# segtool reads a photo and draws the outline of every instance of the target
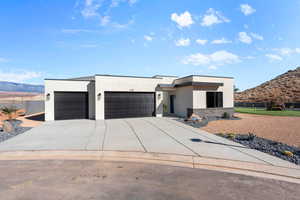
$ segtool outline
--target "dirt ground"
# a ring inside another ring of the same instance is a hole
[[[298,147],[300,147],[300,117],[290,117],[272,116],[254,115],[248,114],[236,113],[235,116],[241,118],[238,120],[222,120],[214,121],[210,122],[207,126],[203,127],[202,129],[211,133],[247,133],[251,132],[258,136],[269,139],[277,141]]]
[[[0,161],[0,199],[3,200],[69,200],[81,200],[79,199],[94,200],[98,199],[107,200],[134,200],[136,199],[151,200],[155,199],[160,200],[221,200],[265,200],[272,199],[281,200],[285,199],[294,200],[299,199],[300,191],[300,185],[291,183],[274,180],[208,170],[177,167],[139,163],[112,162],[94,161]]]

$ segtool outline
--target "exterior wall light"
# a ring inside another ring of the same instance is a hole
[[[50,93],[47,93],[46,98],[46,100],[50,100]]]
[[[159,92],[158,96],[158,100],[162,99],[161,98],[161,94]]]
[[[98,93],[97,98],[99,101],[101,98],[101,93]]]

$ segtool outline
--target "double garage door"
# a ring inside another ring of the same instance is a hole
[[[147,117],[154,116],[155,114],[155,93],[141,92],[105,92],[105,105],[104,103],[105,111],[105,119],[121,118],[136,117]]]
[[[155,115],[155,93],[143,92],[105,92],[104,106],[105,112],[105,119],[121,118],[134,117],[149,117]],[[88,92],[54,92],[54,100],[55,120],[78,119],[88,119]]]

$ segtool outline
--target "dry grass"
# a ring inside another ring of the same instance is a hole
[[[269,139],[277,141],[298,147],[300,147],[300,118],[298,117],[269,116],[257,115],[238,113],[234,115],[242,119],[238,120],[224,120],[214,121],[210,122],[207,126],[203,127],[202,129],[207,131],[211,133],[247,133],[251,132],[258,136]]]

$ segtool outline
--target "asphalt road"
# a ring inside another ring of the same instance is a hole
[[[299,199],[300,193],[300,184],[295,184],[273,180],[220,172],[215,171],[158,165],[135,163],[94,161],[0,161],[0,199],[3,200],[53,200],[78,200],[91,199],[112,200],[139,200],[158,199],[165,200],[169,199],[176,200],[204,200],[208,199],[212,200],[241,199],[257,200],[276,199],[276,200],[285,199],[293,200]]]

